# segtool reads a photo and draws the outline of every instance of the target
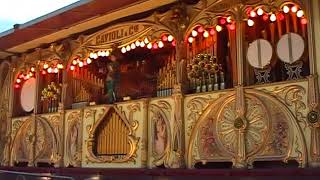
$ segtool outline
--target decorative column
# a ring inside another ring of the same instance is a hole
[[[308,102],[309,112],[307,118],[308,124],[311,130],[310,149],[310,154],[309,165],[312,167],[320,167],[320,117],[319,110],[320,112],[319,101],[319,82],[318,84],[319,79],[317,73],[320,69],[317,65],[317,63],[320,59],[320,37],[319,33],[315,33],[320,31],[320,17],[319,10],[320,4],[318,0],[313,0],[309,1],[306,1],[306,12],[308,19],[308,39],[310,70],[310,75],[308,78],[309,90],[308,95]]]
[[[242,19],[242,8],[238,6],[238,7],[235,13],[236,13],[235,22],[236,20],[236,34],[237,56],[237,60],[238,84],[236,88],[236,95],[235,99],[236,103],[236,111],[237,117],[234,122],[234,127],[236,130],[238,134],[237,141],[237,150],[236,157],[234,157],[233,166],[233,167],[238,168],[245,168],[247,167],[246,156],[246,141],[245,136],[247,125],[247,121],[245,117],[246,110],[245,106],[245,97],[243,77],[243,60],[244,62],[243,55],[243,35],[244,35]]]

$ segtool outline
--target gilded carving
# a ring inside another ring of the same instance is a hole
[[[76,111],[71,113],[70,113],[67,118],[68,123],[68,127],[66,139],[66,147],[68,147],[66,150],[66,155],[68,159],[67,166],[71,165],[72,166],[80,166],[81,164],[81,151],[82,153],[81,146],[81,140],[82,132],[80,128],[81,126],[81,113],[80,111]]]

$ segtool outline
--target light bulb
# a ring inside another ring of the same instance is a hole
[[[50,68],[52,67],[48,68],[47,72],[48,70],[48,73],[52,73],[52,68]]]
[[[147,37],[144,39],[145,44],[149,43],[149,41]]]
[[[128,44],[126,47],[127,52],[128,51],[132,50],[131,49],[131,48]]]
[[[161,41],[158,42],[158,47],[161,48],[165,47],[164,46],[164,43]]]
[[[138,39],[135,43],[135,44],[138,48],[140,45],[140,41]]]
[[[228,23],[231,23],[232,19],[231,20],[231,16],[228,16],[226,20],[227,20]]]
[[[299,10],[298,9],[296,6],[293,6],[291,9],[292,12],[295,13]]]
[[[152,48],[152,44],[150,43],[148,43],[147,48],[150,49]]]
[[[93,61],[89,58],[86,59],[87,64],[91,64],[92,62]]]
[[[203,35],[205,38],[209,37],[209,35],[208,31],[204,31]]]
[[[75,66],[71,65],[70,67],[70,71],[71,69],[73,71],[75,68]]]
[[[249,18],[247,22],[248,26],[252,27],[254,25],[254,21],[250,19]]]
[[[49,66],[46,62],[43,66],[44,69],[47,69]]]
[[[283,9],[283,11],[284,13],[288,13],[290,10],[288,6],[284,6]]]
[[[198,34],[198,32],[194,30],[192,30],[192,33],[191,33],[193,37],[196,37]]]
[[[94,53],[92,51],[89,55],[90,58],[93,58],[94,57]]]
[[[31,67],[31,71],[34,72],[35,72],[35,68],[33,67]]]
[[[216,26],[216,31],[218,32],[222,31],[222,27],[219,25]]]
[[[83,65],[84,65],[82,61],[79,62],[79,67],[83,67]]]
[[[106,56],[106,52],[104,51],[102,51],[101,54],[102,57]]]
[[[126,48],[124,47],[122,47],[121,50],[122,53],[126,53]]]
[[[270,19],[271,22],[275,22],[276,20],[276,15],[275,14],[271,14]]]
[[[17,79],[16,81],[17,83],[21,83],[21,79]]]
[[[301,18],[304,14],[303,10],[299,10],[298,12],[297,10],[297,17]]]
[[[59,72],[58,68],[54,68],[54,73],[58,73]]]
[[[174,39],[172,35],[170,35],[168,37],[168,41],[170,42],[174,40],[172,39]]]
[[[257,11],[257,13],[259,16],[263,15],[264,12],[260,7]]]
[[[136,47],[135,43],[132,43],[131,45],[131,49],[135,49]]]
[[[140,47],[144,47],[145,45],[146,44],[142,41],[140,44]]]
[[[193,43],[194,38],[193,37],[189,37],[188,40],[189,43]]]
[[[250,14],[251,17],[256,17],[256,15],[257,15],[255,11],[251,11]]]
[[[110,54],[110,52],[109,51],[105,51],[105,56],[109,56]]]

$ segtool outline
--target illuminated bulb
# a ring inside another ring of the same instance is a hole
[[[293,6],[291,9],[292,12],[295,13],[299,10],[298,9],[296,6]]]
[[[110,54],[110,52],[109,51],[105,51],[105,56],[109,56]]]
[[[170,35],[168,37],[168,41],[170,42],[174,40],[172,39],[174,39],[172,35]]]
[[[158,47],[161,48],[165,47],[164,46],[164,43],[161,41],[158,42]]]
[[[158,49],[158,47],[157,43],[154,43],[153,46],[154,49]]]
[[[128,44],[126,47],[126,51],[130,51],[131,49],[131,48]]]
[[[265,21],[268,21],[269,17],[269,16],[270,15],[267,14],[263,15],[262,19]]]
[[[21,79],[17,79],[16,81],[17,83],[21,83]]]
[[[218,32],[222,31],[222,27],[219,25],[216,26],[216,31]]]
[[[284,13],[288,13],[290,10],[288,6],[284,6],[283,9],[283,11]]]
[[[122,53],[126,53],[126,48],[124,47],[122,47],[121,50]]]
[[[205,30],[204,29],[201,25],[198,29],[198,32],[201,33]]]
[[[97,55],[100,56],[102,56],[102,51],[98,51]]]
[[[58,73],[59,72],[58,68],[54,68],[54,73]]]
[[[89,55],[90,58],[93,58],[94,57],[94,53],[92,51]]]
[[[140,44],[140,47],[144,47],[145,45],[146,44],[142,41]]]
[[[299,10],[298,12],[297,10],[297,17],[301,18],[304,14],[303,10]]]
[[[176,41],[172,41],[171,45],[172,43],[172,46],[176,46]]]
[[[101,51],[100,56],[102,57],[106,56],[106,55],[105,51]]]
[[[15,86],[13,86],[17,89],[21,87],[20,86],[19,84],[15,84]]]
[[[135,49],[136,47],[135,43],[132,43],[131,45],[131,49]]]
[[[209,31],[210,35],[214,36],[213,35],[215,34],[215,30],[213,28]]]
[[[231,16],[228,16],[226,20],[227,20],[228,23],[231,23],[232,19],[231,20]]]
[[[33,67],[31,67],[31,71],[34,72],[35,72],[35,68]]]
[[[149,41],[147,37],[144,39],[145,44],[149,43]]]
[[[98,57],[97,53],[94,53],[93,58],[93,59],[97,59]]]
[[[45,75],[46,73],[46,71],[44,70],[42,70],[42,75]]]
[[[248,19],[247,24],[250,28],[251,27],[254,25],[254,21],[250,19]]]
[[[52,68],[50,68],[52,67],[48,68],[47,72],[48,70],[48,73],[52,73]]]
[[[79,62],[79,67],[83,67],[83,65],[84,65],[82,61]]]
[[[227,21],[223,18],[220,19],[220,24],[224,25],[226,22]]]
[[[28,73],[25,77],[26,80],[30,78],[30,75]]]
[[[58,69],[63,69],[63,65],[61,64],[59,64],[57,65]]]
[[[233,31],[234,29],[235,31],[235,24],[231,24],[227,26],[229,27],[228,28]]]
[[[72,63],[74,65],[78,64],[77,63],[77,60],[73,60]]]
[[[165,35],[163,35],[162,38],[162,40],[166,42],[167,40],[168,42],[168,37]]]
[[[43,66],[44,69],[47,69],[49,66],[46,62]]]
[[[251,11],[250,14],[251,17],[256,17],[256,15],[257,15],[255,11]]]
[[[89,58],[86,59],[87,64],[91,64],[92,62],[93,61]]]
[[[192,43],[194,39],[193,37],[189,37],[188,40],[189,43]]]
[[[209,37],[209,35],[208,31],[204,31],[203,35],[205,38]]]
[[[300,22],[302,23],[300,24],[306,25],[308,21],[307,20],[306,18],[301,18]]]
[[[191,33],[193,37],[196,37],[198,34],[198,32],[194,30],[192,30],[192,33]]]
[[[276,21],[276,15],[275,14],[271,14],[270,19],[271,23],[272,22]]]
[[[150,43],[148,43],[147,48],[150,49],[152,48],[152,44]]]
[[[31,73],[30,71],[29,76],[32,77],[33,75],[32,71]]]
[[[23,76],[25,75],[21,74],[20,73],[19,78],[23,79],[25,77]]]
[[[140,41],[138,39],[135,43],[135,44],[138,48],[140,45]]]
[[[70,65],[70,70],[72,70],[72,72],[75,68],[76,67],[72,65],[71,67]]]
[[[257,11],[257,13],[259,16],[263,15],[264,12],[260,7]]]

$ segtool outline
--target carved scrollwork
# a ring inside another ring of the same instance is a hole
[[[81,165],[81,139],[81,113],[80,111],[76,111],[69,114],[67,118],[68,125],[68,129],[66,139],[66,147],[68,147],[66,150],[67,156],[69,161],[66,165],[79,166]]]
[[[291,108],[298,122],[303,127],[301,128],[306,129],[307,125],[306,116],[304,112],[306,108],[306,104],[304,103],[303,98],[306,94],[306,91],[304,87],[297,85],[292,85],[288,86],[282,87],[277,87],[271,91],[269,91],[269,93],[276,97],[279,100]]]
[[[154,166],[159,166],[163,165],[167,167],[169,166],[169,162],[168,161],[170,157],[170,153],[172,150],[171,141],[172,143],[171,136],[170,122],[170,118],[171,110],[172,112],[171,106],[168,102],[164,101],[159,101],[156,103],[152,103],[150,106],[150,113],[151,111],[150,117],[152,126],[151,127],[152,151],[152,155],[154,159],[152,163],[153,163]]]

